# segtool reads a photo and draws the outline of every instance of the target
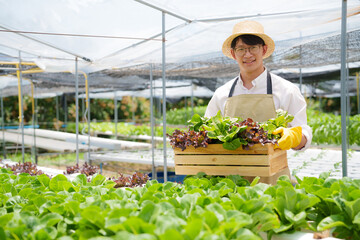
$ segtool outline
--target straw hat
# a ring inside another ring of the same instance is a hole
[[[263,26],[259,23],[255,21],[246,20],[238,23],[234,25],[233,30],[233,34],[226,39],[223,44],[222,49],[223,54],[228,57],[232,59],[233,59],[232,55],[231,54],[231,44],[233,40],[237,37],[241,35],[249,34],[257,36],[263,39],[265,43],[268,47],[267,51],[263,57],[264,59],[270,56],[273,52],[275,48],[275,44],[273,40],[268,35],[264,34],[264,30]]]

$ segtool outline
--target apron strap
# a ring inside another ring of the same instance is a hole
[[[272,94],[272,82],[271,77],[269,71],[267,71],[267,94]],[[232,97],[233,95],[234,90],[239,78],[239,75],[235,80],[231,87],[228,97]]]
[[[231,87],[228,97],[230,97],[228,98],[232,97],[234,90],[239,78],[239,75],[235,80]]]
[[[272,94],[272,81],[269,71],[267,71],[267,94]]]

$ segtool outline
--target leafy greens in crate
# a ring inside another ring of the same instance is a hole
[[[190,123],[188,131],[175,130],[172,135],[166,135],[170,138],[170,143],[173,147],[177,147],[183,150],[188,146],[201,147],[207,147],[208,144],[222,143],[224,148],[230,150],[234,150],[242,146],[245,150],[257,143],[264,144],[268,143],[277,144],[277,140],[281,136],[271,134],[277,127],[287,127],[288,123],[293,120],[293,116],[282,110],[277,110],[277,116],[265,122],[261,123],[256,122],[249,118],[245,120],[240,118],[226,117],[222,117],[220,110],[215,116],[208,118],[195,114],[189,122]]]

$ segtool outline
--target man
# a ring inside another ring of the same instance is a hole
[[[208,105],[205,115],[207,117],[215,116],[220,109],[223,116],[240,117],[245,118],[249,117],[256,121],[265,121],[276,116],[276,109],[282,109],[293,115],[294,119],[290,124],[289,128],[280,128],[274,131],[274,134],[281,134],[281,138],[278,142],[279,146],[274,147],[286,150],[290,149],[299,150],[304,150],[309,147],[312,137],[312,133],[311,128],[307,125],[306,104],[305,100],[297,86],[282,78],[268,72],[263,63],[263,59],[269,57],[273,52],[275,48],[274,42],[268,35],[264,34],[264,30],[262,25],[255,21],[243,21],[236,24],[233,29],[233,34],[227,38],[223,44],[222,50],[224,55],[237,61],[240,69],[239,76],[228,82],[216,90]]]

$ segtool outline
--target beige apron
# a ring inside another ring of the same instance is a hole
[[[230,97],[226,101],[224,112],[224,116],[236,117],[240,117],[244,120],[250,118],[258,122],[263,122],[268,120],[268,119],[276,117],[276,113],[272,94],[244,94]]]
[[[244,119],[251,118],[255,121],[261,122],[266,121],[271,118],[276,117],[276,112],[272,92],[272,86],[271,77],[269,72],[267,72],[267,94],[244,94],[236,96],[232,96],[236,85],[239,78],[235,80],[230,90],[227,101],[226,100],[224,111],[224,116],[235,117],[240,117]],[[290,172],[288,166],[278,173],[270,177],[261,177],[260,182],[272,184],[276,184],[277,178],[282,175],[288,175],[290,178]],[[250,181],[255,177],[244,177]]]

